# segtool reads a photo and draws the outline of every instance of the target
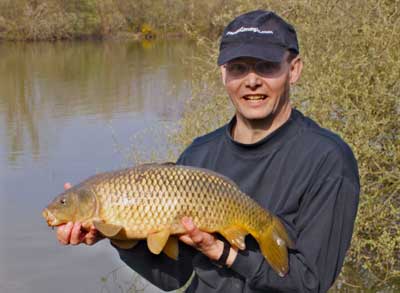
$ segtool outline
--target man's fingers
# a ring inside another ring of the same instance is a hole
[[[98,234],[97,230],[93,227],[91,227],[89,231],[85,236],[84,234],[84,240],[85,244],[90,245],[92,245],[95,244],[98,240],[102,239],[101,238]]]
[[[69,244],[72,230],[73,224],[72,222],[69,222],[65,225],[61,226],[57,228],[57,238],[60,243],[64,245],[65,245]]]
[[[183,234],[179,238],[182,242],[195,248],[213,260],[217,260],[220,256],[223,249],[223,241],[217,240],[215,236],[209,233],[202,231],[196,227],[191,219],[187,217],[183,217],[181,221],[187,233]]]
[[[194,245],[201,246],[204,242],[208,242],[208,238],[207,240],[208,233],[206,233],[200,230],[196,227],[191,219],[187,217],[183,217],[182,220],[182,224],[187,231],[187,234],[189,238],[190,238]]]
[[[81,243],[84,243],[88,245],[92,245],[99,241],[103,237],[99,235],[97,230],[93,225],[88,232],[82,230],[82,224],[78,222],[74,223],[69,221],[67,224],[59,226],[57,229],[57,238],[60,243],[64,245],[68,245],[69,244],[73,245],[77,245]]]
[[[195,244],[189,235],[185,234],[183,236],[182,234],[179,238],[180,240],[186,244],[191,246],[195,246]]]
[[[193,241],[196,245],[201,245],[203,243],[204,239],[204,235],[203,235],[204,233],[197,229],[192,233],[190,235]]]
[[[70,243],[72,245],[76,245],[82,242],[81,234],[81,227],[82,227],[81,223],[78,222],[74,224],[71,232]]]
[[[96,243],[98,239],[96,236],[96,235],[91,234],[87,234],[85,238],[85,244],[90,245],[92,245]]]
[[[191,219],[192,218],[187,217],[183,217],[181,221],[182,223],[182,224],[188,233],[194,232],[192,231],[196,229],[194,228],[196,228]]]
[[[66,190],[72,187],[72,184],[68,182],[67,181],[64,185],[64,189]]]

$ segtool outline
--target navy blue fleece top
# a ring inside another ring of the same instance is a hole
[[[220,268],[213,264],[207,257],[180,242],[180,253],[178,261],[174,261],[163,255],[155,256],[148,251],[145,242],[130,250],[118,249],[121,259],[141,275],[157,286],[165,290],[172,290],[183,286],[194,270],[195,276],[186,292],[326,292],[332,284],[339,273],[351,239],[358,203],[360,189],[357,163],[350,148],[335,134],[321,127],[298,111],[293,109],[290,119],[281,127],[257,143],[248,145],[241,144],[233,140],[230,134],[235,120],[211,133],[195,139],[179,158],[178,164],[207,168],[222,174],[234,180],[244,192],[281,219],[295,245],[295,249],[289,251],[289,274],[282,278],[278,276],[264,259],[255,240],[249,235],[246,239],[246,251],[240,251],[231,268]]]

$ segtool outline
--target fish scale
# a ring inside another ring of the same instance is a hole
[[[177,251],[178,247],[174,235],[186,233],[181,221],[183,217],[191,217],[196,226],[201,230],[212,233],[217,232],[227,239],[231,245],[245,250],[245,235],[250,234],[256,239],[265,258],[280,276],[286,275],[288,268],[287,247],[293,247],[282,223],[274,216],[241,191],[238,186],[226,177],[205,169],[168,164],[148,164],[117,171],[98,174],[61,194],[42,212],[50,226],[56,226],[71,221],[80,221],[87,228],[93,225],[106,237],[110,238],[115,245],[126,249],[134,246],[138,239],[146,239],[151,252],[158,254],[163,251],[170,257],[175,259],[178,255]]]

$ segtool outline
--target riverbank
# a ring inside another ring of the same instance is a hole
[[[212,35],[216,24],[213,19],[218,17],[220,10],[226,8],[226,1],[220,0],[203,3],[192,0],[157,0],[153,1],[103,0],[96,1],[92,0],[72,0],[68,1],[60,0],[21,0],[17,1],[4,0],[0,2],[0,39],[18,41],[47,41],[79,39],[106,39],[124,36],[128,38],[137,39],[161,37],[166,38],[173,36],[188,36],[190,32],[195,31],[205,35]]]

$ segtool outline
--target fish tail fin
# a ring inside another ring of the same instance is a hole
[[[286,231],[283,225],[277,217],[273,217],[271,225],[267,225],[266,229],[262,232],[258,239],[260,248],[262,253],[268,262],[271,266],[279,275],[279,276],[283,277],[287,274],[289,269],[288,260],[288,254],[287,247],[293,248],[292,242],[288,236]]]

